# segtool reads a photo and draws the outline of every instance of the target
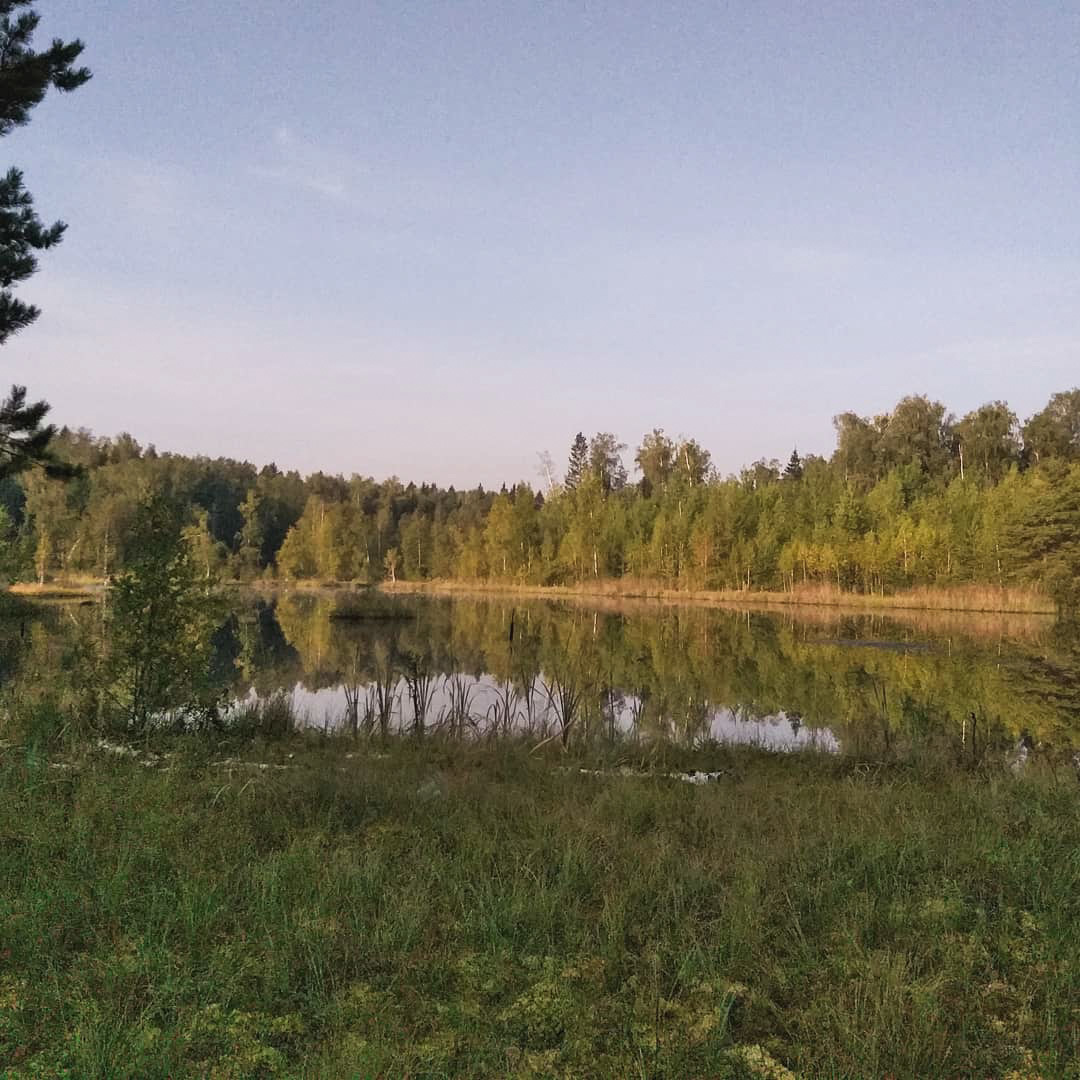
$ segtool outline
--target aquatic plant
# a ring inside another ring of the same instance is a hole
[[[412,651],[407,655],[402,672],[413,711],[413,730],[418,734],[424,734],[427,717],[435,690],[435,678],[426,655],[417,651]]]

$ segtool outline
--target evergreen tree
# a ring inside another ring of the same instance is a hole
[[[30,46],[40,18],[29,6],[31,0],[0,0],[0,137],[29,121],[31,110],[42,101],[50,86],[63,92],[76,89],[90,78],[89,70],[73,66],[83,50],[83,42],[54,40],[46,51],[37,53]],[[37,252],[58,244],[66,227],[61,221],[45,227],[35,212],[31,194],[25,189],[22,173],[13,167],[0,181],[0,345],[38,318],[39,309],[13,297],[12,286],[30,277],[37,270]],[[42,423],[49,407],[43,401],[27,406],[25,387],[15,387],[0,409],[0,476],[9,475],[35,463],[56,471],[57,463],[46,449],[56,429]]]
[[[1035,495],[1008,535],[1007,540],[1013,560],[1021,569],[1021,574],[1043,585],[1053,596],[1062,612],[1075,617],[1080,609],[1080,465],[1067,466],[1061,462],[1052,462],[1039,482]]]
[[[793,449],[791,456],[784,470],[784,474],[785,478],[793,481],[801,479],[803,472],[803,467],[801,459],[798,454],[797,449]]]
[[[584,434],[579,431],[574,440],[571,448],[564,485],[568,491],[576,488],[583,478],[589,466],[589,448]]]
[[[26,404],[26,387],[13,386],[8,396],[0,405],[0,478],[18,473],[31,464],[41,464],[48,475],[60,478],[70,477],[76,470],[70,465],[59,460],[50,449],[50,444],[56,433],[55,425],[42,424],[50,406],[44,401]]]

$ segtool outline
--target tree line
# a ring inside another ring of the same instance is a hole
[[[608,431],[575,438],[560,482],[550,457],[542,454],[542,489],[523,482],[495,493],[316,473],[309,477],[243,462],[157,453],[126,436],[108,440],[46,424],[49,406],[15,385],[0,403],[0,568],[10,577],[111,576],[132,559],[132,521],[152,493],[166,493],[188,522],[185,534],[204,577],[360,580],[445,578],[548,585],[616,578],[645,578],[673,588],[795,589],[799,584],[828,583],[837,588],[880,593],[917,585],[1031,583],[1073,608],[1080,592],[1080,388],[1057,394],[1023,425],[1004,401],[991,402],[958,419],[924,396],[908,396],[880,417],[844,412],[835,419],[837,446],[830,458],[792,454],[786,464],[761,459],[735,475],[720,477],[700,443],[654,430],[643,438],[627,468],[627,447]],[[0,139],[25,124],[49,91],[74,92],[92,76],[79,60],[84,43],[57,39],[41,52],[32,47],[40,19],[29,0],[0,0]],[[0,176],[0,347],[33,323],[40,311],[12,292],[35,273],[39,254],[61,242],[66,225],[41,221],[19,169]]]
[[[628,447],[609,432],[574,439],[561,480],[546,454],[541,486],[522,482],[496,492],[318,473],[307,476],[239,461],[161,453],[124,435],[112,439],[63,429],[53,441],[52,454],[74,472],[66,481],[32,469],[0,484],[0,559],[9,577],[108,576],[130,561],[130,524],[139,506],[151,493],[165,492],[183,508],[196,563],[207,578],[357,581],[442,579],[552,585],[621,578],[647,579],[673,588],[790,590],[811,582],[864,592],[886,592],[913,586],[1030,583],[1070,603],[1080,571],[1080,388],[1055,394],[1044,409],[1022,424],[1004,402],[992,402],[958,419],[924,396],[907,396],[889,413],[869,418],[848,412],[835,417],[836,448],[829,458],[792,452],[786,463],[760,459],[733,475],[720,475],[696,439],[672,439],[658,428],[643,437],[627,468]]]
[[[1027,581],[1074,607],[1080,585],[1080,389],[1059,393],[1023,425],[1005,402],[993,401],[958,419],[924,396],[907,396],[888,413],[867,418],[848,411],[835,418],[837,445],[832,456],[757,461],[736,475],[719,476],[699,442],[653,430],[643,438],[627,468],[626,447],[609,431],[575,437],[561,481],[549,456],[542,455],[544,483],[539,491],[524,482],[498,492],[453,490],[361,476],[307,476],[242,462],[158,453],[125,436],[110,440],[46,424],[49,406],[15,385],[0,403],[0,568],[10,577],[109,576],[130,563],[134,515],[153,493],[167,493],[187,520],[186,537],[205,577],[359,580],[446,578],[546,585],[625,577],[654,580],[673,588],[795,589],[799,584],[828,583],[840,589],[881,592],[912,586]],[[49,91],[74,92],[92,75],[78,64],[84,43],[56,39],[42,52],[32,47],[39,20],[30,0],[0,0],[0,139],[25,124]],[[61,242],[66,226],[41,221],[19,169],[0,176],[0,347],[33,323],[40,311],[12,291],[34,275],[40,254]]]

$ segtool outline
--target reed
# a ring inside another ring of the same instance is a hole
[[[358,735],[360,726],[360,706],[365,690],[361,669],[361,648],[357,646],[353,654],[352,659],[343,677],[342,688],[346,703],[346,724],[354,738]]]
[[[475,722],[473,705],[476,691],[476,681],[459,671],[445,677],[444,685],[449,701],[440,720],[440,725],[446,727],[451,734],[459,734]]]
[[[488,708],[488,729],[491,734],[509,734],[514,728],[516,723],[521,717],[519,706],[519,694],[513,683],[509,680],[505,680],[496,686],[496,701]]]
[[[398,701],[397,678],[389,652],[383,642],[377,642],[374,649],[374,677],[368,692],[366,716],[370,718],[370,723],[378,725],[380,736],[384,738],[389,734],[394,708]]]
[[[568,586],[538,586],[496,581],[461,582],[444,580],[383,583],[381,589],[395,593],[428,592],[470,594],[492,593],[518,596],[612,598],[687,601],[727,605],[810,606],[837,607],[854,610],[908,610],[1053,615],[1056,610],[1053,600],[1039,591],[1022,587],[979,585],[922,586],[884,594],[849,591],[827,584],[798,585],[786,591],[673,588],[661,583],[629,578],[617,578],[585,582]]]
[[[418,652],[410,652],[407,658],[403,670],[403,676],[413,711],[413,731],[421,735],[425,732],[427,717],[435,690],[435,677],[430,668],[427,657]]]
[[[584,691],[582,686],[569,676],[552,676],[547,682],[548,706],[549,713],[554,714],[558,727],[557,733],[564,747],[569,745],[572,730],[580,715]]]

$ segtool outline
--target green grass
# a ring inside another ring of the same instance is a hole
[[[704,788],[656,778],[582,777],[574,761],[511,744],[476,746],[404,739],[383,747],[297,740],[246,751],[244,757],[289,765],[266,770],[212,764],[228,754],[199,744],[180,748],[158,769],[90,750],[68,751],[71,768],[56,769],[36,750],[8,749],[0,760],[0,1068],[11,1077],[441,1077],[445,1076],[688,1077],[809,1077],[1080,1077],[1080,786],[1071,770],[1023,778],[954,769],[862,768],[845,759],[714,750],[730,779]]]

